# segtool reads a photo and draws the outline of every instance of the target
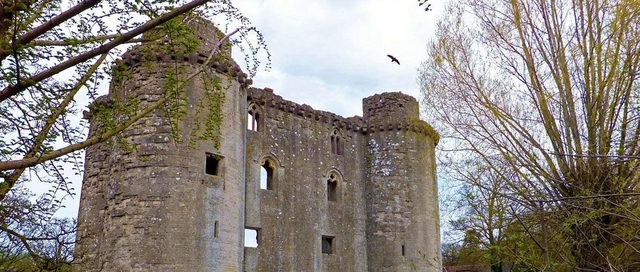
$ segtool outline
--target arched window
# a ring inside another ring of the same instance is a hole
[[[334,129],[331,135],[331,150],[332,154],[341,155],[343,154],[343,141],[340,139],[342,138],[338,131]]]
[[[327,179],[327,200],[330,201],[337,201],[338,197],[338,186],[339,178],[337,174],[332,172],[333,173],[330,173]]]
[[[274,169],[271,162],[267,159],[266,159],[262,165],[261,167],[260,178],[260,189],[269,190],[273,190],[274,184],[273,177]]]
[[[252,104],[248,107],[247,122],[247,129],[253,131],[260,131],[262,124],[262,122],[259,109],[258,109],[257,105],[253,104]]]
[[[276,190],[278,186],[278,181],[279,177],[282,173],[282,168],[280,167],[280,163],[277,157],[271,153],[269,154],[265,154],[259,161],[260,169],[259,175],[256,181],[258,185],[261,190]]]

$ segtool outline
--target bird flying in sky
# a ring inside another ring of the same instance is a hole
[[[418,0],[419,4],[419,6],[421,6],[427,3],[428,0]],[[425,11],[431,11],[430,6],[431,8],[431,4],[428,4],[425,9]]]
[[[396,62],[399,66],[400,64],[400,63],[397,58],[391,55],[387,55],[391,60],[391,62]]]

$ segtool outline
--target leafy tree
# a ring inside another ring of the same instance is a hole
[[[492,271],[502,271],[502,264],[511,260],[506,256],[504,248],[507,244],[507,236],[505,232],[508,226],[514,223],[514,218],[509,215],[509,202],[505,195],[508,191],[507,182],[502,177],[503,173],[498,173],[493,169],[484,165],[478,160],[467,160],[461,168],[451,168],[456,171],[450,176],[463,184],[458,193],[461,203],[460,207],[464,207],[465,211],[459,219],[452,222],[453,229],[465,234],[464,246],[461,251],[461,255],[470,250],[477,256],[478,251],[482,248],[482,254],[472,262],[463,264],[487,264],[491,266]],[[474,245],[473,249],[470,245]]]
[[[33,202],[28,198],[34,195],[23,188],[16,188],[3,200],[0,215],[1,224],[0,229],[0,270],[5,271],[70,271],[70,262],[72,258],[75,236],[76,222],[74,220],[51,217],[56,210],[51,201],[44,196]]]
[[[459,243],[453,242],[444,242],[446,243],[442,243],[442,262],[443,266],[451,266],[460,264],[460,251],[462,247]]]
[[[205,54],[207,61],[219,61],[230,56],[218,52],[235,44],[245,53],[249,72],[252,77],[260,64],[257,53],[266,47],[262,36],[229,0],[172,0],[118,1],[84,0],[72,1],[50,0],[0,0],[0,60],[2,71],[0,83],[0,157],[0,246],[13,250],[1,251],[6,261],[27,254],[39,269],[56,269],[69,260],[75,222],[53,218],[53,214],[60,208],[63,199],[74,195],[69,178],[69,168],[79,176],[82,168],[82,151],[86,147],[118,137],[119,133],[153,110],[159,109],[170,112],[185,105],[177,99],[166,99],[169,95],[177,93],[186,83],[187,78],[168,87],[165,96],[157,103],[136,107],[137,101],[114,101],[111,108],[100,113],[100,121],[106,124],[100,132],[86,139],[87,123],[79,118],[84,106],[96,100],[104,82],[124,76],[117,61],[123,49],[131,45],[146,43],[174,52],[193,54],[201,42],[189,29],[188,22],[199,16],[222,24],[227,34],[220,33],[218,46]],[[42,195],[35,196],[24,187],[27,182],[41,182],[51,188]],[[202,69],[189,77],[198,76]]]
[[[520,205],[518,199],[513,197],[517,188],[510,188],[513,184],[503,177],[512,177],[515,173],[507,174],[510,170],[505,164],[497,171],[484,165],[482,161],[475,158],[466,158],[462,163],[449,165],[445,174],[448,180],[463,184],[457,191],[454,198],[444,205],[453,203],[453,207],[461,211],[456,219],[449,222],[452,231],[456,233],[450,237],[465,237],[461,242],[455,242],[448,246],[449,253],[454,256],[449,259],[455,260],[452,265],[485,265],[489,271],[541,271],[545,270],[560,271],[572,271],[569,266],[564,265],[564,257],[571,253],[564,245],[563,241],[553,234],[561,231],[554,228],[562,225],[562,222],[549,222],[559,218],[552,216],[554,211],[545,211],[545,214],[535,213],[541,209],[533,210],[529,209],[524,205]]]
[[[618,0],[604,1],[491,0],[463,0],[450,6],[445,17],[438,24],[437,37],[429,46],[430,57],[422,64],[420,80],[430,121],[440,128],[443,139],[441,146],[449,146],[455,154],[449,156],[451,164],[457,164],[468,156],[475,156],[508,183],[509,201],[522,207],[524,215],[535,220],[523,220],[523,228],[541,234],[535,239],[542,254],[542,269],[550,270],[559,265],[582,271],[633,271],[639,269],[640,243],[637,230],[640,225],[637,185],[640,179],[640,91],[637,78],[640,71],[640,4],[634,1]],[[565,254],[556,247],[566,248]]]

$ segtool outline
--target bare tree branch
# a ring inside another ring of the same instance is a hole
[[[18,169],[30,167],[36,165],[41,162],[51,160],[72,152],[83,149],[89,146],[105,141],[128,127],[135,122],[160,106],[167,100],[167,97],[163,97],[158,100],[127,120],[121,122],[116,127],[109,131],[92,137],[84,141],[64,147],[60,149],[44,154],[42,156],[27,158],[26,159],[0,162],[0,171],[14,169]],[[237,33],[240,29],[237,29],[228,34],[218,42],[215,48],[210,54],[204,63],[194,72],[186,77],[185,82],[188,81],[199,74],[209,65],[209,61],[219,52],[222,45],[233,35]],[[0,200],[3,199],[8,191],[3,189],[0,182]],[[176,88],[182,88],[185,83],[183,82]]]
[[[116,38],[111,41],[96,48],[83,53],[24,80],[21,84],[15,84],[8,86],[1,91],[0,92],[0,102],[24,90],[29,87],[33,86],[41,81],[61,72],[69,68],[102,54],[106,53],[117,46],[178,16],[184,13],[208,2],[210,0],[195,0],[188,3],[146,23]]]
[[[34,39],[50,30],[80,13],[98,4],[102,0],[85,0],[71,8],[48,21],[26,33],[19,38],[18,37],[17,43],[11,45],[12,48],[18,48],[21,46],[30,42]],[[9,54],[5,51],[0,52],[0,61],[4,60]]]

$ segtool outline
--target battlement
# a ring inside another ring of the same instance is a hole
[[[142,49],[140,45],[129,50],[123,54],[122,59],[123,64],[130,68],[136,67],[140,65],[145,61],[154,61],[160,63],[167,63],[175,61],[183,61],[183,62],[195,65],[203,65],[208,58],[209,57],[201,54],[179,54],[153,53],[145,53]],[[250,86],[253,82],[253,80],[249,78],[247,74],[243,72],[239,65],[233,61],[211,61],[206,65],[219,73],[225,74],[232,77],[244,87]]]
[[[273,108],[309,119],[324,123],[328,123],[340,128],[356,132],[362,131],[366,125],[362,117],[357,116],[346,118],[330,112],[312,109],[312,107],[306,104],[299,104],[282,98],[281,96],[274,94],[272,89],[268,88],[260,89],[251,87],[247,93],[247,100],[263,107],[268,107]]]
[[[284,99],[269,88],[252,88],[251,80],[231,58],[226,46],[221,54],[209,57],[223,34],[205,20],[186,17],[180,23],[189,25],[202,44],[195,50],[182,50],[182,44],[167,48],[163,31],[149,32],[152,41],[135,46],[126,52],[114,67],[114,76],[108,95],[96,99],[86,114],[91,126],[90,136],[100,132],[101,118],[90,118],[104,108],[116,107],[119,98],[135,98],[141,109],[167,95],[167,80],[176,65],[187,75],[205,70],[183,86],[184,117],[175,123],[169,107],[153,110],[122,132],[118,141],[100,143],[87,148],[78,222],[76,257],[77,271],[354,271],[441,271],[435,149],[440,136],[429,124],[419,119],[418,102],[412,97],[398,92],[378,94],[363,99],[363,116],[346,117]],[[213,97],[208,83],[219,80],[224,90],[217,89]],[[173,138],[176,126],[182,140]]]
[[[419,106],[417,101],[414,97],[397,92],[377,94],[363,99],[363,105],[364,117],[368,122],[379,123],[379,122],[386,123],[395,120],[412,120],[419,119]]]
[[[346,118],[337,114],[325,111],[317,110],[306,104],[299,104],[285,99],[278,95],[274,94],[273,90],[269,88],[262,89],[251,87],[247,93],[247,99],[249,103],[254,103],[262,107],[269,107],[305,118],[314,120],[319,122],[331,124],[336,127],[363,134],[385,131],[403,130],[421,133],[431,137],[437,145],[439,138],[439,134],[427,123],[419,119],[419,108],[417,100],[411,96],[403,94],[399,92],[378,94],[363,99],[364,117],[356,116]]]
[[[215,56],[209,57],[221,38],[226,36],[210,22],[201,18],[192,17],[182,18],[184,24],[189,25],[193,32],[200,42],[199,46],[194,52],[190,53],[185,49],[178,45],[168,52],[165,44],[167,39],[163,37],[158,37],[150,42],[144,42],[129,49],[122,56],[122,63],[129,68],[135,67],[147,61],[162,63],[167,63],[179,61],[195,65],[206,65],[219,73],[232,77],[244,87],[250,86],[253,82],[237,63],[231,57],[231,48],[228,41],[223,43],[220,47],[220,52]],[[153,39],[155,35],[161,35],[159,31],[151,31],[142,36]]]

